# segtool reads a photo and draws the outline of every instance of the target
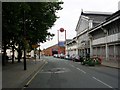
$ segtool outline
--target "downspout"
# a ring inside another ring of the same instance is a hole
[[[108,53],[108,49],[109,51],[108,46],[108,32],[104,27],[103,29],[103,25],[101,28],[103,31],[105,35],[105,42],[106,54],[106,61],[109,60]]]

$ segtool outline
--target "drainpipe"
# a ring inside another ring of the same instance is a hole
[[[90,57],[93,57],[93,46],[92,48],[93,37],[90,33],[89,35],[88,33],[89,39],[90,43],[89,41],[90,45]],[[89,31],[93,26],[93,20],[89,19]]]
[[[88,34],[90,43],[90,57],[94,56],[93,55],[93,49],[92,44],[93,38],[91,34]]]
[[[101,27],[101,28],[105,34],[105,42],[106,54],[106,61],[109,60],[108,53],[108,49],[109,51],[108,46],[108,32],[105,28]]]
[[[108,54],[108,44],[107,44],[108,32],[106,34],[106,60],[108,60],[109,59]]]

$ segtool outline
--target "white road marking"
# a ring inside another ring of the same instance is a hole
[[[94,77],[92,77],[92,78],[105,85],[110,88],[114,88],[113,87],[109,85],[98,79]]]
[[[79,68],[77,68],[73,65],[71,63],[70,66],[71,66],[84,73],[85,74],[87,73],[83,70]]]
[[[67,64],[66,61],[65,64]]]
[[[49,62],[46,61],[45,63],[47,64]]]
[[[43,70],[42,68],[41,72],[45,71]]]
[[[74,67],[76,66],[69,64],[73,67]]]
[[[77,69],[85,74],[87,73],[83,70],[79,68],[75,68]]]

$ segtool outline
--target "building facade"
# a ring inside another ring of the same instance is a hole
[[[104,60],[115,61],[119,61],[120,59],[120,10],[118,11],[117,12],[113,14],[102,23],[91,29],[90,30],[89,32],[90,38],[91,55],[100,57]]]
[[[65,43],[65,47],[66,55],[69,55],[69,52],[68,47],[69,49],[68,43],[73,39],[66,39]]]
[[[67,51],[66,55],[70,55],[70,56],[74,54],[76,55],[77,53],[77,44],[76,37],[73,38],[73,39],[66,43],[66,53]]]
[[[95,12],[85,11],[83,12],[82,10],[80,17],[78,21],[78,23],[76,27],[76,31],[77,43],[77,54],[81,56],[87,56],[85,55],[90,54],[90,41],[88,32],[89,30],[90,29],[94,27],[104,21],[106,17],[110,16],[112,13],[100,12]]]
[[[48,48],[42,50],[42,54],[43,54],[47,56],[53,56],[55,54],[62,54],[60,53],[65,54],[65,47],[64,46],[60,46],[57,44],[55,45],[54,45]]]

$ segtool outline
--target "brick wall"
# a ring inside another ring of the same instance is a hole
[[[63,53],[65,54],[65,47],[61,47],[57,45],[53,45],[55,46],[52,46],[48,48],[43,50],[42,53],[44,53],[44,55],[48,56],[52,56],[52,50],[55,49],[58,51],[58,54]]]

